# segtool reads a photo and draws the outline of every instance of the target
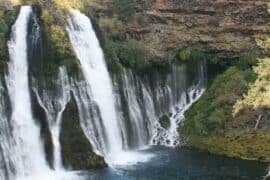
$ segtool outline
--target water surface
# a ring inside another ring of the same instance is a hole
[[[257,180],[261,180],[266,171],[268,164],[266,163],[261,163],[254,161],[241,160],[219,156],[210,155],[206,153],[186,149],[178,148],[178,149],[158,147],[147,150],[145,153],[152,153],[155,155],[152,159],[145,163],[142,163],[132,166],[109,168],[102,170],[98,170],[90,172],[83,172],[80,174],[88,180],[152,180],[172,180],[176,179],[185,180]]]

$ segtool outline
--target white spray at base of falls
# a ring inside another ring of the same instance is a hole
[[[62,164],[61,148],[59,136],[60,136],[61,126],[61,122],[63,113],[67,104],[70,100],[70,87],[68,75],[65,67],[61,67],[59,68],[58,79],[52,83],[56,86],[50,91],[43,89],[40,91],[38,91],[38,88],[33,88],[34,91],[36,95],[38,102],[40,105],[44,110],[46,114],[47,119],[52,137],[53,148],[54,152],[53,151],[54,163],[54,169],[59,170],[63,169]]]

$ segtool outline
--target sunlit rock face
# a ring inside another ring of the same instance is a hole
[[[172,51],[180,49],[186,49],[215,52],[221,57],[229,58],[241,56],[246,53],[256,53],[260,52],[255,40],[257,38],[265,38],[270,36],[270,19],[268,14],[266,1],[254,1],[250,0],[246,1],[220,0],[219,1],[205,0],[201,1],[197,0],[136,0],[135,2],[137,14],[141,14],[144,18],[145,22],[140,25],[134,22],[125,24],[126,30],[128,35],[141,41],[150,49],[152,56],[156,56],[163,57]],[[98,7],[103,7],[103,10],[98,12],[106,12],[106,8],[110,11],[111,2],[102,3]]]

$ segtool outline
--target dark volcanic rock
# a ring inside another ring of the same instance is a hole
[[[86,170],[98,168],[102,168],[107,166],[103,158],[95,154],[92,150],[92,148],[80,125],[78,116],[78,112],[76,104],[74,98],[68,103],[68,104],[63,114],[62,124],[62,128],[60,136],[61,148],[62,156],[65,166],[70,167],[75,170]]]

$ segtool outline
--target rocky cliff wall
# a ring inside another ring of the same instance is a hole
[[[256,39],[263,39],[270,36],[270,17],[267,9],[269,5],[269,0],[237,0],[239,1],[231,0],[135,0],[136,10],[136,14],[140,14],[144,19],[143,24],[133,22],[125,23],[126,32],[129,36],[141,41],[149,48],[152,56],[158,56],[163,57],[171,51],[182,49],[187,49],[203,51],[210,51],[216,53],[221,57],[229,58],[236,57],[249,53],[256,53],[261,52],[256,43]],[[101,8],[103,12],[110,11],[113,0],[103,0],[93,3],[97,7]]]

